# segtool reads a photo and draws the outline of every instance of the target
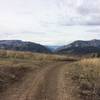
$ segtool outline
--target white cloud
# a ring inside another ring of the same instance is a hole
[[[99,25],[100,27],[100,0],[8,0],[0,0],[0,35],[1,35],[0,39],[19,39],[28,40],[45,44],[61,44],[78,39],[88,39],[99,38],[98,34],[100,34],[93,31],[97,29],[97,27],[100,28]]]

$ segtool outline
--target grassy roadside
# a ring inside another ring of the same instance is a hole
[[[14,51],[4,50],[0,50],[0,57],[1,61],[3,59],[7,60],[5,59],[18,59],[22,60],[20,59],[25,60],[25,59],[28,60],[36,60],[45,61],[49,60],[50,62],[50,60],[57,61],[72,61],[77,60],[77,59],[71,56],[62,55],[50,54],[37,53],[27,52]]]
[[[75,62],[66,66],[67,68],[66,74],[67,73],[66,75],[65,73],[65,81],[68,76],[71,78],[72,84],[73,85],[74,85],[73,95],[78,97],[82,100],[100,100],[100,59],[95,58],[93,59],[84,59],[80,61],[76,62]]]

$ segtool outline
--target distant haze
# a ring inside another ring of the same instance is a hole
[[[100,0],[0,0],[0,40],[9,40],[13,39],[29,41],[40,43],[46,45],[58,45],[67,44],[75,40],[83,40],[100,39]]]

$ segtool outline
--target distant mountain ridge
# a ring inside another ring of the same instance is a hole
[[[79,55],[88,54],[95,53],[100,54],[100,40],[98,40],[94,39],[94,40],[87,41],[83,41],[81,40],[75,41],[67,45],[61,46],[46,46],[32,42],[28,42],[19,40],[0,40],[0,49],[3,50],[8,50],[23,51],[37,52],[40,53],[51,53],[66,54],[75,54]]]
[[[5,50],[10,50],[23,51],[29,51],[33,52],[46,53],[50,53],[51,51],[49,49],[42,45],[36,43],[30,42],[26,42],[19,40],[0,40],[0,49]]]
[[[100,40],[93,39],[95,40],[85,41],[79,40],[71,43],[71,44],[66,45],[59,48],[55,51],[56,53],[67,54],[83,54],[96,53],[100,53]]]
[[[58,48],[61,47],[56,45],[54,46],[55,45],[52,46],[51,46],[47,45],[49,46],[45,46],[53,52]]]

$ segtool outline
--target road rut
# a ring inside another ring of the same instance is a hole
[[[35,72],[30,72],[27,76],[26,80],[16,86],[17,85],[10,87],[12,88],[10,88],[3,94],[2,95],[0,98],[0,100],[68,100],[67,98],[67,94],[65,89],[66,85],[65,87],[64,75],[65,71],[65,67],[62,67],[66,64],[70,62],[53,62],[51,63],[50,63],[44,67],[40,70],[34,73]]]

